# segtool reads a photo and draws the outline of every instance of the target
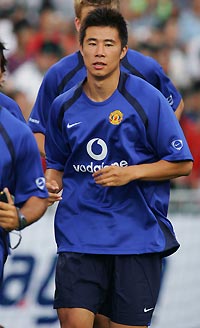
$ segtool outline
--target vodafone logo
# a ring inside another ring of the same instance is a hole
[[[102,139],[98,138],[93,138],[87,143],[86,150],[91,159],[95,161],[96,161],[100,162],[98,163],[91,161],[88,163],[78,163],[73,165],[74,170],[78,173],[92,173],[97,171],[105,167],[112,165],[122,167],[128,166],[128,162],[127,161],[122,159],[120,162],[114,161],[108,164],[103,161],[106,157],[108,153],[108,149],[106,144]]]
[[[90,140],[87,145],[87,152],[88,154],[92,159],[100,161],[104,159],[107,155],[108,150],[107,147],[106,143],[101,139],[99,138],[95,138],[91,140]],[[95,143],[99,145],[101,148],[101,152],[99,154],[95,154],[93,151],[93,146]]]

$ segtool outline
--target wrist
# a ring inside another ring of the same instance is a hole
[[[19,208],[17,207],[15,208],[17,209],[18,221],[19,225],[17,229],[15,229],[19,231],[23,230],[27,225],[28,227],[28,223],[26,217],[21,213]]]

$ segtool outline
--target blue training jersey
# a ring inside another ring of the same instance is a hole
[[[26,121],[19,106],[18,105],[13,99],[4,94],[0,92],[0,106],[7,108],[10,112],[11,113],[20,120],[25,123],[26,123]]]
[[[85,79],[86,75],[86,70],[81,53],[77,52],[65,57],[51,67],[46,74],[39,90],[38,95],[29,119],[28,124],[34,133],[41,133],[45,134],[47,121],[50,107],[54,99],[59,95],[68,90],[81,81]],[[181,100],[181,96],[169,78],[167,77],[162,68],[153,58],[146,56],[134,50],[129,49],[126,56],[121,62],[121,70],[123,71],[140,77],[148,82],[158,89],[166,98],[173,109],[175,111]]]
[[[100,254],[134,254],[160,252],[167,255],[175,251],[179,246],[170,223],[167,218],[170,187],[169,181],[149,181],[135,180],[123,186],[115,187],[104,187],[95,183],[92,176],[93,172],[108,165],[116,165],[122,167],[155,162],[160,160],[173,161],[193,160],[183,133],[173,111],[162,94],[148,83],[137,77],[121,73],[119,84],[117,89],[110,98],[102,102],[95,102],[89,99],[82,89],[82,83],[56,98],[51,108],[46,133],[46,140],[47,168],[63,171],[63,193],[56,212],[55,221],[55,234],[59,252],[78,252]]]
[[[0,185],[0,190],[3,190],[4,187],[8,187],[9,191],[14,197],[15,206],[21,207],[26,200],[33,196],[44,198],[48,198],[48,193],[45,185],[45,181],[39,153],[36,141],[29,127],[11,114],[6,108],[0,107]],[[5,239],[8,243],[7,234],[0,226],[0,240]],[[0,254],[1,252],[1,246],[0,248]]]

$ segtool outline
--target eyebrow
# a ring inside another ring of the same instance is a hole
[[[115,40],[111,39],[105,39],[102,41],[107,42],[115,43]],[[87,41],[97,41],[97,38],[88,38]]]

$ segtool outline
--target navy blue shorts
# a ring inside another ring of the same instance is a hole
[[[54,303],[54,308],[85,308],[95,313],[100,313],[105,315],[118,324],[141,326],[149,326],[156,303],[159,292],[161,276],[162,260],[159,254],[125,255],[100,255],[73,253],[61,253],[58,258],[56,270],[56,287]]]

